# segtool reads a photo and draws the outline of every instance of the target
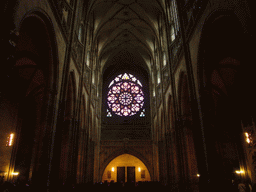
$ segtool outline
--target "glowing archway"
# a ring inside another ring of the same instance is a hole
[[[103,173],[102,178],[102,182],[106,181],[110,182],[112,181],[117,182],[117,176],[118,178],[117,171],[118,167],[124,167],[125,171],[125,182],[126,182],[130,179],[127,177],[129,177],[127,173],[128,167],[134,167],[135,173],[135,182],[144,181],[150,181],[151,179],[150,174],[147,167],[145,165],[140,159],[132,155],[128,154],[123,154],[113,159],[106,167]]]

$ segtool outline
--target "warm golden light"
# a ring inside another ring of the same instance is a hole
[[[12,146],[13,144],[14,135],[15,134],[11,133],[8,138],[7,141],[6,147],[7,146]]]
[[[245,132],[246,140],[246,141],[249,145],[252,141],[251,142],[251,137],[249,133],[247,132]]]
[[[138,171],[141,172],[141,168],[139,166]]]
[[[111,161],[106,167],[103,172],[101,182],[103,182],[103,184],[106,180],[109,182],[114,181],[112,182],[117,182],[117,180],[119,172],[119,166],[120,168],[120,169],[124,175],[123,176],[125,177],[126,181],[123,182],[127,182],[127,180],[129,176],[130,170],[132,170],[135,177],[135,178],[134,182],[138,182],[143,181],[143,182],[147,181],[151,181],[151,177],[150,173],[145,165],[141,160],[134,156],[129,154],[123,154],[119,156],[118,156]],[[112,168],[114,168],[114,172],[112,172]],[[139,173],[139,169],[140,167],[140,171]],[[131,169],[129,168],[132,167]]]
[[[200,177],[200,174],[197,174],[197,177]]]
[[[241,170],[238,170],[234,172],[238,173],[236,174],[241,174],[245,172]]]
[[[14,134],[12,134],[14,133],[10,134],[9,146],[12,146],[13,142],[13,140]]]
[[[13,172],[12,175],[19,175],[19,172]]]
[[[114,167],[112,167],[112,172],[114,172]]]

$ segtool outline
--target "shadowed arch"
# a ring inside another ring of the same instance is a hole
[[[180,141],[179,142],[179,149],[180,157],[181,175],[185,176],[187,184],[188,182],[189,184],[189,188],[196,190],[198,189],[198,184],[199,180],[197,176],[198,172],[197,158],[196,154],[195,143],[195,134],[192,117],[191,104],[187,75],[185,72],[181,72],[179,81],[178,94],[179,119],[178,133]]]
[[[18,39],[16,43],[15,58],[16,62],[11,75],[9,82],[13,90],[10,91],[11,96],[10,100],[19,103],[19,118],[20,120],[17,126],[17,141],[13,149],[13,156],[10,165],[10,171],[15,170],[15,167],[24,167],[23,173],[20,174],[20,179],[24,181],[32,178],[33,184],[41,182],[40,185],[46,184],[49,173],[49,162],[51,134],[54,120],[53,118],[55,110],[54,106],[56,101],[58,70],[58,53],[54,28],[51,20],[46,13],[38,9],[27,13],[20,22],[17,29],[19,33]],[[24,149],[28,150],[27,151],[25,159],[20,158],[24,155]],[[17,146],[24,141],[24,146]],[[21,166],[24,160],[26,165],[27,166]],[[26,128],[31,125],[29,132]],[[28,123],[32,121],[32,125]]]
[[[246,158],[245,146],[243,142],[241,121],[251,119],[251,116],[255,115],[255,91],[252,82],[255,82],[255,76],[250,64],[253,59],[253,54],[250,46],[251,42],[247,39],[244,28],[244,24],[239,15],[231,11],[216,11],[207,18],[203,27],[199,45],[198,60],[198,74],[200,99],[202,110],[203,123],[208,162],[209,176],[212,180],[213,186],[219,187],[221,182],[233,179],[233,173],[235,169],[248,166]],[[247,173],[243,179],[249,179]],[[216,175],[220,176],[216,181]]]
[[[65,118],[73,118],[76,105],[76,87],[75,76],[74,72],[70,72],[68,84],[68,88],[66,94],[66,103],[65,112],[66,110],[65,114]]]
[[[167,132],[169,132],[173,131],[175,121],[174,112],[174,108],[173,97],[174,96],[170,95],[169,94],[167,107],[168,115],[168,119],[169,119],[167,123]]]
[[[187,76],[185,73],[186,72],[181,72],[180,75],[179,79],[178,94],[178,98],[179,104],[178,102],[179,116],[190,115],[188,114],[192,112],[188,110],[191,108],[190,103],[189,91],[188,87]]]
[[[54,26],[49,15],[43,10],[38,8],[39,9],[34,9],[30,11],[28,11],[21,21],[18,27],[18,31],[20,32],[26,23],[33,23],[33,22],[43,26],[43,31],[40,31],[40,33],[35,33],[34,40],[37,40],[41,38],[35,38],[39,35],[45,33],[47,38],[45,44],[45,45],[48,44],[47,47],[43,47],[40,49],[43,49],[48,48],[47,52],[49,61],[48,65],[43,64],[41,67],[48,72],[46,73],[47,77],[49,89],[47,90],[51,92],[56,95],[57,89],[57,84],[59,63],[58,50],[57,41]],[[39,30],[32,26],[27,26],[31,29],[34,28],[34,30]]]

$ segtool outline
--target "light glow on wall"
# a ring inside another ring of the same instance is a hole
[[[247,132],[245,132],[246,140],[246,141],[249,145],[252,141],[251,142],[251,137],[249,133]]]
[[[13,172],[12,175],[19,175],[19,172]]]
[[[12,146],[13,144],[14,135],[15,134],[11,133],[8,138],[7,141],[7,146]]]
[[[236,172],[236,174],[243,174],[245,172],[242,170],[238,170],[234,172]]]

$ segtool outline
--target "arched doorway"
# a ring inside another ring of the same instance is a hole
[[[132,155],[128,154],[123,154],[113,159],[106,167],[103,173],[102,178],[102,182],[119,182],[123,183],[128,182],[133,183],[137,182],[150,181],[151,177],[147,167],[146,166],[140,159]]]

